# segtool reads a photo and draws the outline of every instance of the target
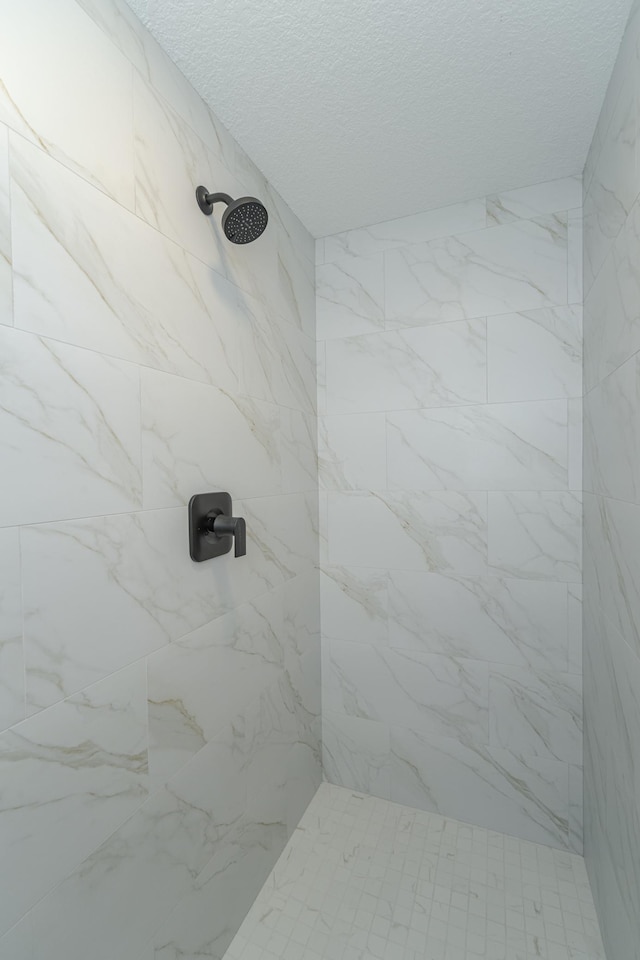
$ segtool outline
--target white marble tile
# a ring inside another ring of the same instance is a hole
[[[262,592],[256,588],[262,583],[262,590],[278,585],[312,568],[318,562],[318,498],[315,491],[304,494],[295,494],[238,501],[238,515],[246,517],[248,545],[245,577],[255,579],[256,587],[251,587],[251,579],[242,600]]]
[[[0,59],[3,64],[3,81],[0,93],[0,121],[131,209],[133,205],[133,153],[131,105],[133,72],[130,64],[73,0],[62,0],[54,6],[43,0],[26,0],[13,8],[0,38]],[[29,56],[24,56],[24,45],[28,36]],[[32,70],[37,61],[38,71]]]
[[[486,514],[486,494],[443,491],[430,494],[383,493],[379,492],[368,495],[352,494],[328,494],[328,509],[329,560],[331,565],[369,567],[448,572],[463,575],[484,575],[487,569]]]
[[[239,321],[237,292],[219,276],[134,216],[30,145],[14,139],[12,143],[12,213],[14,277],[14,325],[95,350],[204,381],[213,382],[222,389],[238,389],[238,377],[234,369],[245,324]]]
[[[273,397],[276,402],[285,406],[315,414],[317,399],[316,366],[316,342],[290,324],[285,324],[278,333],[266,330],[262,340],[253,347],[257,361],[261,363],[262,374],[267,385],[271,388]],[[251,385],[253,381],[251,377],[246,377],[244,393],[252,393]],[[269,348],[268,336],[274,342]],[[269,351],[274,359],[269,362]]]
[[[636,97],[636,78],[627,77],[622,85],[604,141],[600,157],[584,199],[584,265],[585,291],[588,291],[601,268],[612,244],[618,235],[637,196],[638,128],[639,120]]]
[[[277,271],[264,286],[265,291],[270,290],[269,297],[273,302],[274,309],[285,319],[314,340],[316,336],[316,271],[314,257],[314,240],[271,184],[266,182],[262,199],[267,206],[269,215],[269,238],[273,234],[277,259]],[[252,271],[252,263],[246,263],[244,268]],[[271,293],[274,278],[276,280],[275,291]]]
[[[326,237],[323,242],[323,262],[331,262],[342,257],[346,253],[359,257],[366,256],[409,244],[426,242],[433,239],[482,229],[485,225],[486,210],[485,199],[481,198],[427,211],[413,215],[388,221]]]
[[[583,304],[583,219],[582,206],[569,211],[568,220],[568,300],[569,304]]]
[[[179,115],[190,124],[213,150],[217,150],[221,139],[229,138],[210,110],[180,70],[124,0],[78,0],[79,4],[115,45],[133,64],[141,75],[152,84]]]
[[[638,266],[640,255],[640,204],[636,203],[621,230],[591,288],[585,295],[584,319],[585,373],[585,392],[590,389],[640,349],[640,337],[637,319],[637,306],[640,295],[640,270]]]
[[[139,372],[134,366],[51,340],[47,340],[0,325],[0,370],[0,427],[3,467],[0,525],[32,522],[132,509],[141,505],[139,394]]]
[[[135,811],[147,795],[147,729],[145,667],[140,662],[5,732],[0,739],[0,759],[3,785],[0,818],[3,853],[1,870],[3,894],[0,910],[0,929],[5,930],[72,870]]]
[[[19,532],[17,528],[0,529],[0,730],[24,718],[25,714],[25,687],[23,641],[22,602],[20,567],[20,551]]]
[[[5,956],[14,960],[33,960],[34,953],[33,934],[33,929],[30,916],[28,913],[23,919],[4,935],[0,937],[0,955]]]
[[[272,592],[209,623],[148,658],[149,733],[150,737],[150,772],[154,786],[165,781],[191,757],[211,741],[270,684],[280,677],[284,661],[282,598]]]
[[[326,415],[327,411],[326,384],[326,342],[318,342],[316,348],[316,376],[317,406],[318,416]]]
[[[235,196],[238,185],[234,176],[234,144],[229,136],[216,154],[209,149],[190,125],[169,106],[165,100],[137,74],[134,79],[135,165],[136,211],[142,218],[226,276],[228,263],[225,255],[229,246],[220,227],[220,216],[223,206],[216,207],[213,217],[204,217],[195,200],[195,187],[202,183],[211,190],[223,191]]]
[[[188,892],[193,879],[204,867],[213,854],[221,833],[210,808],[209,778],[184,776],[168,787],[153,794],[137,812],[32,910],[35,947],[34,960],[83,960],[88,956],[103,960],[140,953],[171,908]]]
[[[575,398],[568,401],[567,409],[568,415],[568,452],[567,485],[570,490],[583,490],[583,398]]]
[[[583,608],[582,603],[582,584],[570,583],[568,587],[568,672],[580,676],[582,675],[583,656],[582,627]]]
[[[385,413],[374,413],[320,417],[318,424],[319,468],[319,481],[323,490],[359,490],[384,489],[387,485],[387,449]]]
[[[323,765],[325,777],[331,782],[375,796],[388,797],[391,789],[389,760],[390,756],[390,735],[388,726],[379,722],[327,712],[323,715]]]
[[[220,960],[241,924],[257,893],[266,879],[286,839],[279,825],[267,824],[248,824],[239,834],[221,844],[188,893],[165,920],[154,936],[149,960],[180,960],[187,957],[204,957]]]
[[[567,221],[565,213],[533,220],[524,220],[463,235],[402,248],[385,253],[386,313],[387,321],[398,325],[448,321],[563,304],[567,303]]]
[[[278,438],[281,426],[280,410],[275,405],[223,392],[215,387],[154,371],[142,369],[141,376],[143,499],[145,510],[186,504],[194,493],[217,489],[230,491],[234,499],[282,493],[282,472]]]
[[[451,409],[392,412],[387,415],[388,449],[388,484],[391,489],[419,490],[448,489],[494,490],[539,488],[552,490],[565,489],[567,484],[567,404],[562,399],[527,403],[473,405]]]
[[[9,150],[8,129],[0,124],[0,323],[9,325],[13,323],[13,312],[11,238],[10,207]]]
[[[581,582],[581,549],[582,498],[580,494],[572,492],[524,492],[502,493],[497,492],[489,494],[488,546],[489,567],[493,572],[512,577]]]
[[[323,566],[321,578],[322,628],[323,642],[333,640],[354,641],[383,647],[387,645],[388,631],[387,571],[364,568]]]
[[[483,319],[351,338],[326,342],[326,372],[327,412],[332,414],[443,406],[486,401],[486,327]]]
[[[523,668],[553,672],[567,672],[567,590],[565,584],[497,578],[461,578],[406,571],[389,571],[388,623],[389,642],[392,647],[447,656],[471,658],[495,663],[510,664]]]
[[[316,268],[317,305],[316,309],[317,339],[324,340],[377,332],[384,329],[384,282],[383,259],[381,254],[373,257],[351,256],[346,255]]]
[[[315,416],[306,412],[281,407],[279,412],[280,424],[279,442],[283,493],[292,493],[306,491],[318,491],[318,422]]]
[[[584,849],[583,836],[583,808],[584,804],[583,775],[583,764],[570,764],[569,769],[569,844],[572,850],[581,855]]]
[[[479,661],[432,655],[403,650],[377,648],[371,645],[332,640],[330,645],[329,674],[325,682],[325,701],[327,709],[349,716],[395,724],[441,736],[450,736],[480,744],[488,742],[488,665]]]
[[[617,499],[640,503],[640,358],[635,355],[606,377],[584,397],[584,442],[585,488],[592,492]]]
[[[579,397],[582,393],[582,310],[580,306],[564,306],[487,318],[488,401],[493,403],[559,398]]]
[[[505,750],[474,745],[449,738],[432,736],[394,726],[391,730],[391,766],[392,800],[468,821],[532,841],[568,848],[568,780],[567,765],[557,761],[538,758],[519,759]]]
[[[300,575],[285,582],[281,588],[284,620],[282,637],[285,648],[285,664],[295,659],[299,660],[306,655],[319,655],[320,619],[320,572],[313,568]]]
[[[246,598],[252,586],[252,569],[257,571],[260,561],[248,558],[235,562],[232,554],[217,561],[217,565],[193,564],[189,557],[186,508],[33,526],[22,531],[23,590],[28,705],[31,710],[47,706],[198,627]],[[253,586],[253,596],[264,589],[261,575]]]
[[[521,219],[532,219],[560,211],[566,211],[582,206],[582,180],[580,175],[541,183],[487,196],[487,226],[509,223]]]
[[[631,949],[637,924],[636,895],[640,881],[637,854],[640,838],[640,823],[638,815],[638,750],[640,723],[638,692],[640,688],[640,660],[607,617],[590,609],[585,624],[585,844],[591,877],[596,880],[596,901],[603,912],[605,942],[616,947],[628,943]]]
[[[637,572],[640,561],[640,506],[620,501],[594,497],[586,495],[585,500],[585,584],[589,584],[588,592],[593,592],[599,606],[636,654],[640,656],[640,588]]]
[[[490,743],[492,747],[504,748],[521,757],[541,757],[580,764],[582,756],[582,719],[581,678],[568,674],[543,672],[518,667],[493,665],[490,670],[489,691],[489,717]]]

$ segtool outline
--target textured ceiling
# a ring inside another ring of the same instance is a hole
[[[316,237],[493,192],[581,172],[630,7],[630,0],[129,0],[130,4],[226,126]]]

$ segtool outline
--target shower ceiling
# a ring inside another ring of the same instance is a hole
[[[630,0],[127,0],[177,64],[314,235],[320,236],[517,186],[574,174],[582,168],[630,8]]]

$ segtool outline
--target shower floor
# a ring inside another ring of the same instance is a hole
[[[227,952],[224,960],[476,960],[605,960],[584,862],[579,856],[364,795],[325,783],[320,787]]]

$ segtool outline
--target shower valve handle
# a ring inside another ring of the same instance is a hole
[[[205,519],[205,527],[208,532],[211,532],[220,537],[230,535],[234,536],[235,557],[246,556],[246,524],[244,518],[240,517],[233,517],[221,514],[209,514]]]

